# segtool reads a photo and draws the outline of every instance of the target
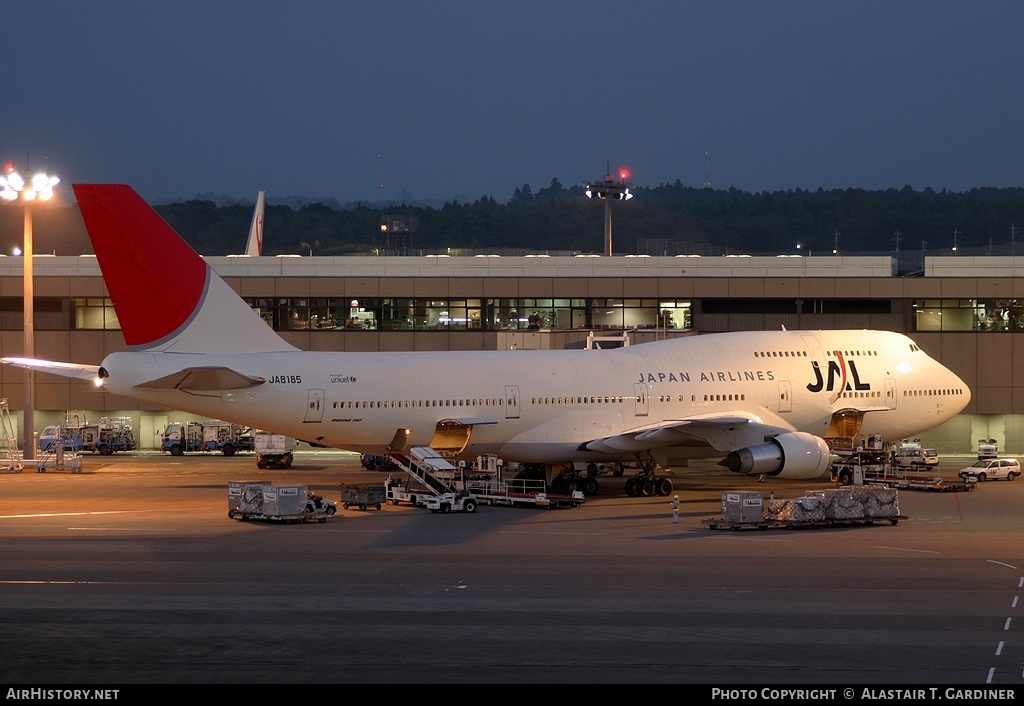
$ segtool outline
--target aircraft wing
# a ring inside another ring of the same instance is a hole
[[[221,366],[212,366],[202,367],[196,366],[185,368],[177,372],[136,385],[136,387],[151,389],[177,389],[189,391],[210,391],[243,389],[264,384],[266,380],[261,377],[250,376],[227,367]]]
[[[792,431],[795,429],[765,424],[755,415],[742,412],[724,412],[719,414],[667,420],[658,424],[640,428],[612,436],[585,442],[579,449],[600,452],[640,451],[679,445],[706,445],[723,452],[729,451],[764,437]]]
[[[6,357],[0,359],[2,363],[27,369],[54,374],[64,377],[75,378],[95,381],[98,377],[99,366],[95,365],[77,364],[42,360],[30,358]]]

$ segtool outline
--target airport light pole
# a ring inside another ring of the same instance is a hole
[[[24,357],[34,358],[34,304],[32,202],[50,200],[53,195],[53,188],[59,182],[59,178],[40,172],[30,176],[27,180],[11,166],[7,167],[5,176],[0,176],[0,198],[10,201],[21,199],[24,203],[23,266]],[[34,372],[26,368],[24,382],[23,431],[24,443],[22,456],[24,460],[35,460],[34,405]]]
[[[632,185],[625,182],[627,174],[624,170],[620,175],[620,180],[616,182],[612,174],[607,174],[602,181],[586,181],[582,183],[586,188],[586,194],[588,198],[596,197],[605,201],[605,255],[613,256],[612,221],[611,204],[613,200],[629,200],[634,196],[629,190]]]

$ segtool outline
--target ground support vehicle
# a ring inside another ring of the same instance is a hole
[[[816,491],[809,491],[802,497],[777,500],[770,495],[766,502],[761,492],[740,492],[730,491],[722,493],[722,517],[702,519],[702,523],[710,529],[796,529],[864,525],[887,522],[891,525],[897,525],[900,519],[909,519],[899,512],[898,489],[873,486],[858,487],[853,486]]]
[[[79,453],[87,451],[107,455],[115,453],[135,450],[136,442],[132,431],[130,418],[114,418],[102,417],[99,423],[91,423],[66,421],[62,424],[47,426],[40,434],[38,444],[40,452],[54,451],[57,446],[62,446],[65,451]]]
[[[405,471],[411,479],[408,483],[389,475],[385,481],[385,494],[388,501],[396,505],[403,502],[426,508],[431,499],[451,494],[449,512],[457,504],[466,504],[458,499],[467,493],[476,500],[473,511],[482,504],[494,506],[533,507],[548,509],[563,507],[577,507],[585,502],[582,490],[574,490],[567,494],[549,494],[544,480],[517,478],[504,480],[504,468],[500,459],[490,454],[481,456],[471,464],[461,462],[456,466],[447,461],[435,450],[428,447],[412,447],[406,452],[391,452],[389,457],[395,465]],[[443,511],[439,503],[438,510]]]
[[[310,492],[305,485],[275,485],[268,481],[231,481],[228,488],[228,517],[232,519],[249,520],[267,520],[292,523],[299,523],[311,521],[326,522],[327,518],[336,514],[337,506],[333,501]]]
[[[213,420],[200,422],[172,422],[165,427],[161,439],[161,450],[176,456],[196,452],[214,452],[219,451],[226,456],[231,456],[240,451],[253,451],[255,447],[254,439],[250,429],[244,426]]]
[[[293,462],[293,451],[296,445],[295,439],[281,434],[274,434],[266,432],[257,432],[253,435],[254,441],[254,449],[257,456],[257,467],[261,469],[270,468],[289,468]]]
[[[341,484],[341,500],[343,509],[349,509],[351,505],[357,507],[361,510],[365,510],[371,506],[380,511],[387,498],[384,485],[377,486],[361,485],[351,485]]]
[[[434,513],[462,512],[471,513],[476,512],[479,503],[477,499],[466,491],[459,493],[446,493],[436,496],[430,496],[426,502],[425,507]]]
[[[382,456],[371,454],[362,454],[360,460],[362,467],[367,470],[382,471],[389,471],[401,470],[386,456]]]
[[[996,439],[989,438],[991,439],[979,439],[977,450],[977,458],[980,460],[990,458],[996,458],[998,455],[998,444]]]
[[[857,451],[840,456],[831,469],[831,478],[842,486],[857,486],[878,485],[896,489],[948,492],[958,492],[975,490],[976,484],[958,480],[945,480],[935,474],[935,470],[919,467],[902,467],[893,465],[889,454],[883,451],[874,450],[870,451]]]

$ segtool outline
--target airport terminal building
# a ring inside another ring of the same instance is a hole
[[[1024,371],[1018,375],[1013,364],[1016,346],[1024,346],[1024,257],[926,257],[923,276],[897,276],[894,258],[872,256],[753,257],[564,256],[207,257],[206,261],[288,342],[307,351],[356,351],[550,349],[636,345],[670,337],[739,330],[885,329],[905,333],[967,383],[974,396],[960,416],[921,439],[941,453],[972,453],[981,438],[998,440],[1001,453],[1024,454]],[[95,256],[34,256],[33,262],[35,358],[97,364],[109,353],[126,350]],[[189,415],[152,408],[95,389],[86,382],[37,373],[35,387],[35,430],[66,421],[95,421],[102,417],[129,417],[141,448],[158,448],[160,432],[168,422],[190,420]],[[0,356],[24,354],[23,263],[18,257],[0,257]],[[25,370],[0,365],[0,390],[20,431]]]

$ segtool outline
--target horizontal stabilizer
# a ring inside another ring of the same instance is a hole
[[[40,360],[31,358],[8,357],[0,359],[2,363],[14,366],[71,378],[75,378],[94,381],[98,378],[99,366],[95,365],[78,364]]]
[[[209,367],[190,367],[162,377],[135,386],[150,389],[174,389],[203,391],[234,390],[258,386],[266,382],[265,378],[249,376],[226,367],[218,366]]]

